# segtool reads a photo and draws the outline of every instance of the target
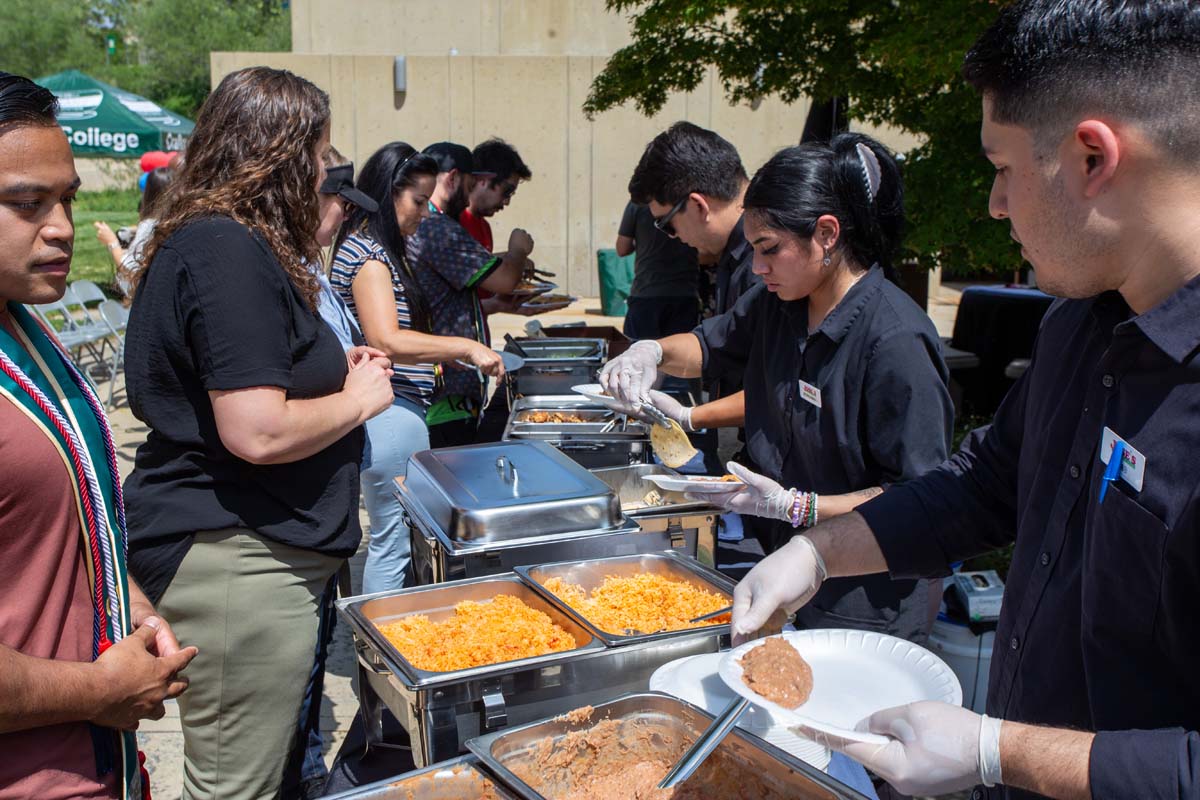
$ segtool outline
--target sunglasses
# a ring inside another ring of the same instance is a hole
[[[672,237],[676,237],[677,235],[671,221],[686,205],[690,195],[686,195],[672,207],[668,213],[659,218],[655,218],[654,223],[655,228],[663,232]]]

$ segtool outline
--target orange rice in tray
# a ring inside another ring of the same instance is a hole
[[[457,604],[452,617],[436,623],[423,614],[413,614],[378,626],[380,631],[414,667],[427,671],[447,672],[510,661],[573,649],[577,646],[575,638],[552,621],[550,617],[510,595],[499,595],[486,602],[464,601]]]
[[[607,576],[601,584],[588,595],[579,585],[568,583],[558,576],[544,582],[545,588],[578,612],[593,625],[606,632],[620,635],[627,628],[646,633],[696,628],[730,622],[730,614],[725,614],[708,621],[692,623],[690,619],[712,612],[730,604],[726,596],[698,587],[691,583],[648,573],[642,573],[629,577]]]

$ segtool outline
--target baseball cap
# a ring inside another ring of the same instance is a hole
[[[422,152],[433,157],[438,164],[439,171],[445,173],[456,169],[461,173],[477,175],[495,175],[491,172],[477,172],[474,168],[473,158],[471,150],[464,146],[453,142],[444,141],[428,145]]]
[[[354,167],[352,163],[326,167],[326,177],[319,189],[319,193],[339,196],[369,213],[375,213],[379,207],[377,202],[354,186]]]

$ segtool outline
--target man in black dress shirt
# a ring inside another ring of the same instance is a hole
[[[973,797],[1200,798],[1200,638],[1194,618],[1200,599],[1200,257],[1200,7],[1194,0],[1022,0],[1007,7],[967,55],[963,74],[983,95],[982,149],[996,170],[990,205],[993,217],[1008,221],[1043,289],[1061,298],[1045,316],[1030,368],[1006,398],[991,425],[972,434],[959,453],[919,480],[890,487],[876,499],[794,540],[754,569],[735,591],[734,629],[741,637],[779,607],[796,608],[809,600],[826,577],[889,571],[894,578],[948,574],[950,563],[1016,541],[991,667],[987,717],[939,703],[919,703],[876,713],[863,725],[890,738],[886,746],[832,741],[906,793],[939,794],[982,782]]]

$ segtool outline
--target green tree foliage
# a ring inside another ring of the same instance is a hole
[[[216,50],[251,51],[290,51],[290,19],[280,0],[92,0],[0,0],[0,69],[36,78],[73,67],[127,90],[141,94],[178,113],[193,117],[210,88],[209,52]],[[116,54],[107,57],[105,39],[111,35],[117,42]]]
[[[808,97],[821,101],[840,96],[850,97],[849,119],[893,126],[918,135],[923,143],[905,155],[904,166],[910,226],[906,242],[907,254],[929,268],[939,264],[952,273],[1010,273],[1021,262],[1004,226],[991,220],[986,209],[992,169],[979,154],[980,100],[958,75],[962,56],[977,36],[996,17],[997,0],[615,0],[607,0],[609,10],[630,15],[634,42],[615,53],[593,84],[584,109],[591,116],[631,100],[642,113],[653,114],[662,108],[671,92],[695,90],[713,65],[731,102],[745,102],[773,94],[790,103]]]

